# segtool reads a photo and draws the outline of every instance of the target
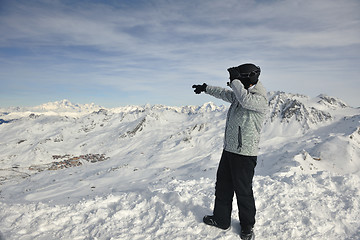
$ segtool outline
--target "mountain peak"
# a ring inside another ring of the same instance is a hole
[[[336,108],[345,108],[349,106],[345,103],[345,102],[340,99],[333,97],[328,96],[324,94],[320,94],[317,98],[318,98],[318,103],[329,107],[333,109]]]
[[[270,118],[271,123],[277,119],[281,122],[289,122],[294,119],[302,125],[305,129],[309,129],[310,125],[319,123],[333,119],[331,115],[327,110],[331,110],[328,107],[320,109],[313,104],[308,104],[315,101],[314,100],[306,96],[298,94],[292,94],[281,92],[270,92],[269,95]],[[327,99],[323,94],[321,99]],[[324,100],[323,100],[325,102],[329,102]]]
[[[65,112],[72,112],[91,111],[96,111],[100,109],[101,107],[94,104],[95,103],[85,104],[75,104],[71,102],[71,101],[67,99],[63,99],[63,100],[52,102],[50,102],[34,107],[35,110],[46,111]]]
[[[49,102],[36,107],[44,110],[55,110],[61,108],[69,108],[73,109],[79,106],[76,104],[71,103],[69,100],[65,99],[62,100],[53,102]]]

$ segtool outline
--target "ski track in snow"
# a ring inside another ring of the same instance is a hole
[[[96,105],[88,105],[82,110],[67,101],[63,101],[61,107],[67,109],[66,115],[55,112],[59,107],[55,102],[32,110],[26,109],[12,112],[0,111],[0,117],[4,123],[0,124],[0,174],[2,182],[0,186],[0,239],[47,239],[140,239],[239,239],[240,226],[238,222],[236,200],[233,204],[232,227],[229,231],[222,231],[202,224],[202,216],[212,213],[216,170],[222,149],[222,140],[227,108],[206,104],[201,107],[173,108],[162,106],[131,107],[99,111]],[[266,123],[253,185],[257,208],[255,232],[257,239],[360,239],[360,173],[360,150],[359,109],[348,108],[340,109],[335,106],[322,106],[321,110],[331,112],[333,120],[313,124],[300,131],[306,119],[298,115],[298,121],[284,121],[279,118]],[[95,163],[84,162],[82,166],[52,171],[47,170],[37,173],[27,169],[32,164],[42,165],[52,162],[52,154],[71,154],[75,156],[87,153],[104,153],[110,159]],[[320,106],[301,96],[287,95],[289,99],[303,100],[305,106]]]

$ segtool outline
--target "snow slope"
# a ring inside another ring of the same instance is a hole
[[[107,109],[92,104],[80,105],[64,100],[31,108],[16,108],[0,109],[0,239],[199,239],[238,239],[240,229],[235,201],[234,205],[232,229],[226,232],[202,224],[202,216],[212,213],[216,169],[221,154],[227,107],[207,103],[202,106],[169,107],[160,105],[131,106]],[[257,220],[255,232],[258,239],[360,239],[360,190],[360,109],[352,108],[338,99],[323,95],[313,99],[305,96],[272,91],[269,95],[269,115],[264,127],[254,182],[254,189],[257,207]]]

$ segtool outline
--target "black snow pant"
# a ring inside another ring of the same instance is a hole
[[[215,204],[213,213],[216,221],[220,226],[227,227],[231,225],[232,200],[233,202],[234,191],[236,195],[239,214],[240,225],[243,227],[248,226],[253,226],[255,223],[255,218],[256,210],[252,187],[252,182],[254,174],[254,170],[257,163],[257,156],[245,156],[228,152],[224,150],[222,154],[217,172],[217,176],[215,192]]]

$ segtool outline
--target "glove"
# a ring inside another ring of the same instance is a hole
[[[196,89],[193,91],[197,94],[200,94],[202,92],[206,92],[206,90],[207,84],[205,83],[202,84],[204,85],[194,85],[191,87]]]
[[[241,77],[240,73],[237,69],[236,67],[233,67],[226,70],[228,71],[230,76],[229,77],[231,83],[234,79],[239,79]]]

